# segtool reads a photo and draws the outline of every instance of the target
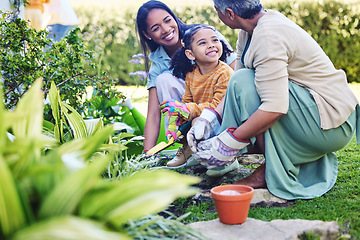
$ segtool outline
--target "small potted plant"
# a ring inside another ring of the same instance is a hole
[[[254,189],[251,187],[243,185],[221,185],[211,189],[211,195],[214,200],[216,209],[219,217],[220,222],[227,224],[240,224],[245,222],[247,218],[250,206],[251,200],[254,194]]]

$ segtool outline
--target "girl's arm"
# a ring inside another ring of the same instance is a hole
[[[161,113],[159,107],[159,102],[156,89],[157,88],[153,87],[149,89],[148,104],[148,109],[145,127],[144,132],[144,136],[145,138],[143,143],[144,147],[145,152],[155,146],[159,135],[161,119]]]
[[[189,81],[190,80],[185,78],[185,91],[181,101],[182,103],[186,103],[193,102],[193,98],[191,93],[189,83],[190,85]]]

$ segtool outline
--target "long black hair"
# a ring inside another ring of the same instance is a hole
[[[167,5],[159,1],[154,0],[150,0],[142,5],[139,9],[137,13],[136,22],[136,28],[140,39],[140,43],[145,57],[145,68],[147,72],[149,69],[149,61],[147,57],[149,54],[149,52],[153,52],[160,46],[155,41],[147,39],[142,32],[147,32],[147,18],[150,11],[156,9],[161,9],[167,11],[175,20],[177,24],[179,31],[179,38],[182,39],[185,31],[191,26],[187,25],[180,20]]]
[[[195,64],[189,59],[187,57],[185,53],[186,50],[191,48],[191,44],[193,40],[193,36],[200,30],[205,28],[213,30],[216,34],[216,29],[211,26],[202,24],[192,25],[194,26],[185,31],[183,39],[182,38],[183,45],[174,55],[172,59],[170,69],[173,70],[173,75],[178,78],[185,79],[187,73],[193,71],[195,68]],[[221,57],[218,59],[225,62],[227,57],[234,51],[230,50],[223,40],[220,40],[221,44],[222,44],[223,50]]]

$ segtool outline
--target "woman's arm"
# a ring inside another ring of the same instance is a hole
[[[237,137],[241,139],[250,139],[251,137],[258,136],[258,135],[263,133],[278,121],[279,118],[283,115],[285,115],[283,113],[271,112],[265,111],[258,109],[242,124],[232,133]]]
[[[258,108],[251,116],[241,125],[234,131],[234,135],[239,138],[242,139],[250,139],[251,137],[258,136],[258,135],[263,133],[264,132],[277,122],[278,119],[283,115],[285,114],[281,113],[264,111],[259,109]],[[216,112],[222,117],[223,110],[225,97],[224,97],[215,109]]]
[[[234,60],[229,66],[234,70],[235,70],[236,64],[236,60]]]
[[[161,119],[161,113],[159,107],[159,102],[156,89],[157,88],[153,87],[149,89],[148,104],[148,109],[145,127],[144,132],[144,136],[145,138],[143,143],[144,147],[145,152],[155,146],[159,135]]]
[[[222,118],[223,108],[224,107],[225,95],[214,110],[218,113],[221,118]]]

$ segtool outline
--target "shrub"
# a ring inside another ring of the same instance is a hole
[[[345,70],[347,74],[349,82],[359,82],[360,68],[358,53],[360,50],[360,30],[359,15],[357,9],[358,5],[349,5],[342,2],[332,0],[330,1],[304,1],[300,2],[294,1],[285,1],[265,2],[264,7],[278,10],[291,19],[311,34],[323,49],[333,62],[336,68]],[[140,49],[136,36],[135,23],[137,7],[127,11],[124,15],[123,11],[117,11],[115,4],[111,10],[99,9],[95,11],[90,7],[84,9],[82,4],[82,9],[75,9],[80,18],[80,26],[84,32],[88,32],[89,45],[92,49],[96,48],[95,39],[101,39],[98,42],[101,46],[99,53],[102,68],[105,70],[112,70],[112,75],[118,77],[118,84],[135,84],[128,74],[134,70],[132,65],[127,62],[131,55],[136,54]],[[213,7],[207,6],[200,8],[190,7],[179,7],[173,8],[174,12],[183,21],[189,24],[194,23],[201,23],[213,25],[225,36],[233,47],[235,47],[237,38],[237,30],[233,30],[221,23]]]
[[[97,69],[92,52],[87,50],[79,34],[80,28],[73,29],[61,42],[53,42],[47,35],[47,31],[36,31],[35,29],[29,28],[27,22],[18,18],[13,19],[8,14],[2,14],[2,18],[0,22],[0,33],[2,41],[0,43],[0,66],[4,87],[4,98],[6,108],[10,109],[14,107],[19,99],[28,89],[38,77],[43,77],[43,89],[46,94],[49,89],[51,81],[54,81],[59,89],[61,98],[80,112],[83,108],[83,96],[86,91],[86,87],[91,86],[95,88],[100,92],[110,91],[114,83],[112,78],[104,72],[100,72],[91,75],[87,72],[89,68]]]
[[[342,69],[346,72],[349,82],[360,82],[358,78],[360,75],[360,60],[359,56],[360,46],[360,15],[356,9],[356,5],[354,6],[335,1],[329,1],[325,2],[321,1],[316,1],[312,2],[304,2],[300,4],[293,2],[282,2],[274,4],[270,7],[277,9],[306,30],[320,45],[338,69]]]

